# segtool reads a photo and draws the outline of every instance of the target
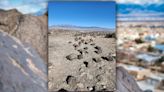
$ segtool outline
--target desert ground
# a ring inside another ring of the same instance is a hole
[[[116,42],[114,37],[104,37],[109,33],[107,32],[85,32],[65,30],[50,30],[49,37],[49,57],[48,70],[49,68],[48,74],[49,78],[48,79],[48,83],[49,91],[65,91],[63,90],[72,91],[101,91],[103,90],[112,91],[116,89],[115,83],[116,81],[116,71],[115,66],[116,62],[115,57],[116,55],[115,50]]]

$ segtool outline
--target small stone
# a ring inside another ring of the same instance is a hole
[[[76,50],[81,54],[83,54],[83,50],[82,49],[78,49],[80,50]]]
[[[97,63],[102,61],[101,60],[100,58],[99,58],[92,58],[93,61]]]
[[[107,57],[102,56],[101,58],[104,60],[109,61],[113,61],[114,60],[113,57],[108,55]]]
[[[94,43],[89,44],[93,46],[96,44]]]
[[[87,87],[88,90],[91,91],[95,91],[95,86],[91,87]]]
[[[91,91],[94,89],[92,87],[88,87],[88,90]]]
[[[83,43],[86,44],[88,44],[88,42]]]
[[[95,49],[100,50],[101,50],[101,47],[97,46],[96,45]]]
[[[68,84],[74,86],[77,84],[76,79],[74,76],[69,75],[68,77],[67,75],[66,82]]]
[[[85,67],[88,67],[88,62],[86,61],[82,62],[84,63]]]
[[[102,53],[102,50],[96,50],[98,51],[93,51],[98,54]]]
[[[73,42],[70,41],[67,43],[71,44]]]
[[[71,54],[65,57],[67,58],[67,59],[71,61],[75,59],[77,59],[77,55],[75,54]]]
[[[86,51],[83,53],[87,54],[90,52]]]
[[[103,52],[102,51],[101,47],[97,46],[94,48],[96,49],[95,53],[99,54]]]
[[[84,47],[84,50],[87,50],[88,48],[89,47]]]
[[[83,55],[81,54],[76,57],[79,59],[83,59]]]

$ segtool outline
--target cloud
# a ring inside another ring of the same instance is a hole
[[[117,3],[130,4],[142,4],[140,5],[147,4],[164,4],[164,0],[116,0],[117,2]]]
[[[47,0],[17,0],[15,3],[14,0],[11,2],[11,0],[0,0],[0,9],[8,10],[11,9],[16,9],[22,13],[25,14],[34,13],[40,11],[40,10],[48,8],[47,7]]]

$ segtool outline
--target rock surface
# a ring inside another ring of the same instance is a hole
[[[17,11],[18,10],[12,9],[14,10],[10,10],[6,11],[2,10],[0,12],[1,19],[0,17],[0,29],[16,37],[21,40],[21,41],[32,45],[32,47],[36,49],[39,54],[44,60],[46,63],[47,61],[47,29],[47,17],[46,15],[40,16],[24,15]]]
[[[117,81],[116,86],[117,84],[117,90],[114,92],[143,92],[139,87],[133,77],[130,75],[128,73],[125,69],[121,67],[117,67],[116,69],[117,73]]]
[[[31,46],[27,45],[26,45],[21,42],[16,38],[9,35],[5,32],[2,32],[0,29],[0,92],[47,92],[47,70],[45,62],[43,61],[37,53]]]

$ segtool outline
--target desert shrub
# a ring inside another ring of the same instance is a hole
[[[105,35],[105,38],[116,38],[116,37],[115,33],[109,33]]]

